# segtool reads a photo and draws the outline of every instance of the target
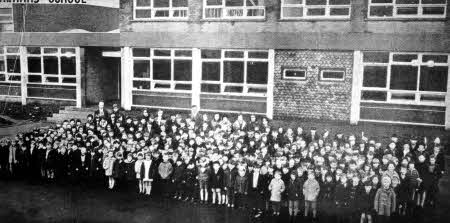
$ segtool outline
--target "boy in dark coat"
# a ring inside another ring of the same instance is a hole
[[[183,196],[183,186],[184,186],[182,182],[184,175],[186,171],[186,164],[180,159],[178,159],[175,166],[173,175],[172,180],[174,188],[174,199],[176,199],[181,200]]]

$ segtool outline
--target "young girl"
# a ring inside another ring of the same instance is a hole
[[[222,169],[221,170],[220,165],[218,162],[214,162],[213,165],[213,169],[209,177],[210,178],[210,182],[212,195],[212,204],[216,204],[216,197],[217,199],[217,204],[221,204],[222,200],[221,199],[221,189],[223,186],[223,179],[224,177]]]
[[[113,167],[115,160],[114,154],[113,151],[108,151],[108,155],[107,156],[104,160],[103,163],[103,167],[105,170],[105,176],[108,177],[108,181],[109,185],[108,188],[112,190],[114,186],[115,183],[113,175]]]
[[[234,185],[237,174],[237,171],[233,162],[229,162],[231,163],[225,164],[223,165],[228,167],[224,170],[224,190],[226,191],[225,202],[227,205],[227,207],[234,207]]]
[[[280,171],[276,171],[274,175],[274,179],[272,179],[269,185],[269,190],[271,193],[270,201],[272,202],[273,214],[273,215],[277,216],[281,213],[280,212],[281,194],[283,193],[285,189],[285,185],[282,179],[281,178],[281,173]]]
[[[391,181],[390,177],[386,176],[382,176],[382,187],[377,190],[374,201],[374,208],[377,214],[377,223],[381,223],[388,222],[390,221],[390,217],[393,212],[395,212],[396,206],[396,195],[394,191],[391,186]]]
[[[143,193],[148,196],[151,194],[152,186],[152,184],[156,171],[155,165],[152,160],[151,157],[150,153],[146,153],[145,156],[145,160],[143,161],[143,165],[141,165],[140,175],[142,178],[144,189]]]
[[[137,153],[137,161],[135,162],[134,169],[136,174],[136,178],[138,182],[139,193],[142,194],[144,193],[144,188],[143,177],[141,174],[141,170],[143,163],[144,156],[142,152],[138,152],[140,153]]]

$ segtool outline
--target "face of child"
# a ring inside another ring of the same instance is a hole
[[[279,179],[277,180],[281,179],[281,175],[278,173],[276,173],[274,177],[276,178],[274,179]]]
[[[388,177],[384,177],[382,180],[382,184],[384,188],[389,188],[390,184],[391,186],[391,181]]]

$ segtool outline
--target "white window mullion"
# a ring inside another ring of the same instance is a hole
[[[225,54],[225,50],[221,50],[220,67],[220,93],[224,93],[225,88],[224,79],[224,62]]]
[[[244,51],[244,67],[243,84],[243,93],[247,94],[248,93],[247,78],[247,69],[248,55],[248,51]]]

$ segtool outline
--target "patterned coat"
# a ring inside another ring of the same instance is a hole
[[[269,185],[269,189],[271,192],[270,202],[271,201],[281,202],[281,193],[284,192],[285,188],[284,180],[273,178]]]
[[[374,203],[374,208],[378,215],[389,216],[396,210],[396,195],[393,189],[391,188],[387,189],[381,188],[379,188],[375,196]]]

